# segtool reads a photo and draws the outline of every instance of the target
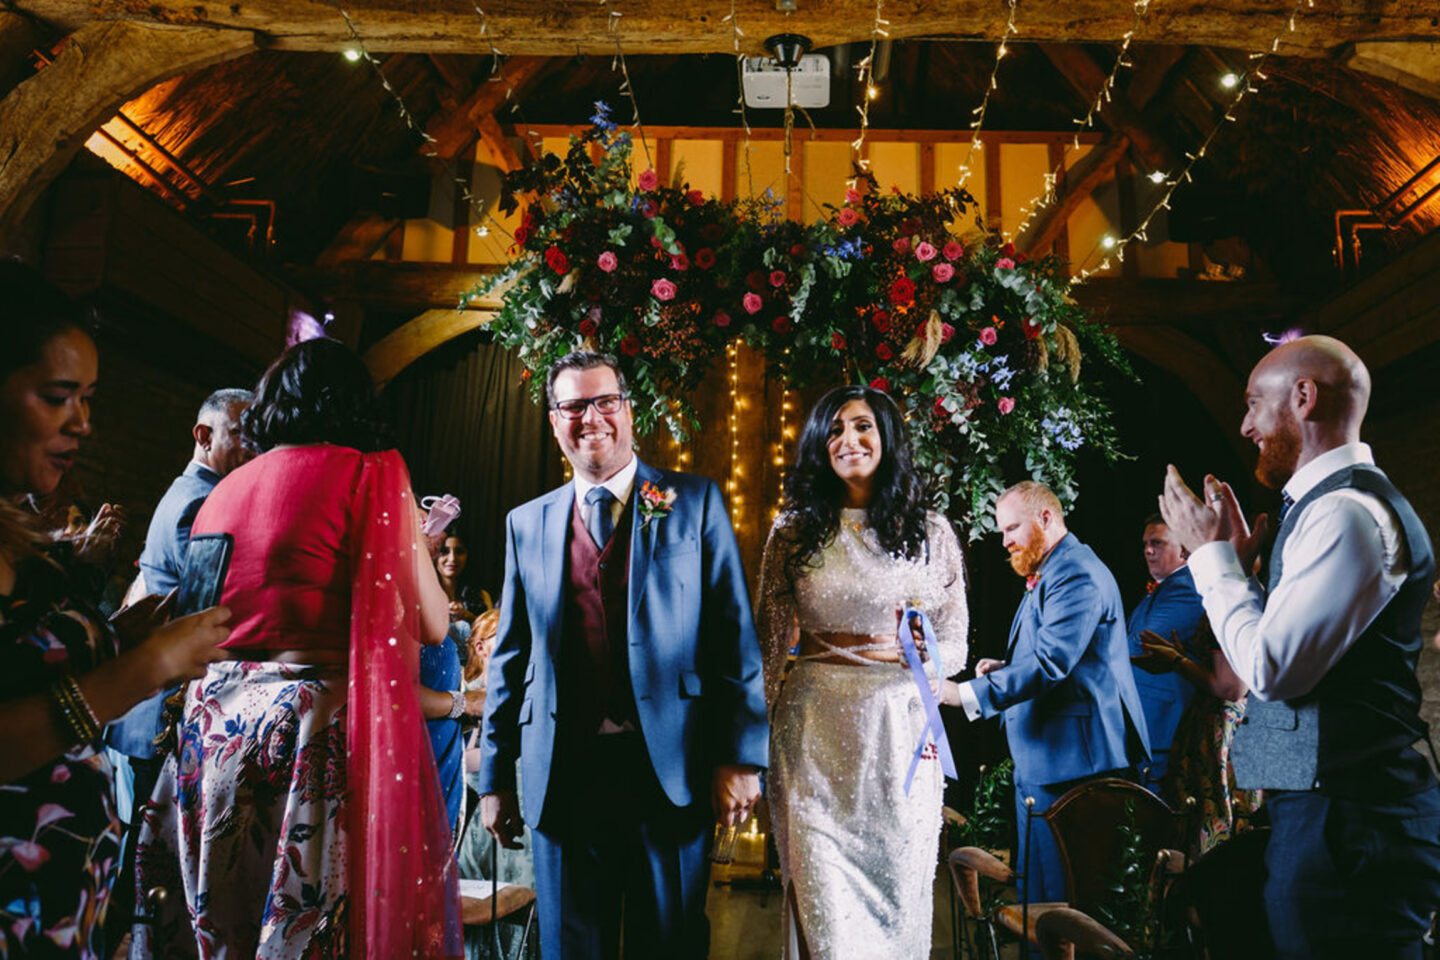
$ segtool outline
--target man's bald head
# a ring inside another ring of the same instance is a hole
[[[1319,455],[1344,444],[1357,442],[1370,397],[1371,380],[1365,365],[1349,347],[1335,338],[1315,335],[1298,338],[1277,347],[1255,366],[1246,388],[1247,410],[1241,433],[1255,441],[1261,452],[1256,475],[1267,485],[1278,488],[1294,471]]]
[[[1317,410],[1317,417],[1341,423],[1353,422],[1356,433],[1367,411],[1372,383],[1368,370],[1352,349],[1338,339],[1321,335],[1313,335],[1298,338],[1280,345],[1258,363],[1252,377],[1264,374],[1278,376],[1292,383],[1308,380],[1319,386]]]

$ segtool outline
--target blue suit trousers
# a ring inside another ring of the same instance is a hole
[[[623,935],[625,958],[701,960],[708,955],[709,931],[705,908],[709,871],[707,852],[714,822],[708,798],[684,808],[671,804],[655,776],[643,740],[637,732],[595,736],[584,750],[573,750],[556,772],[539,829],[533,831],[542,957],[569,960],[617,960]]]
[[[1420,960],[1421,939],[1440,900],[1440,788],[1433,786],[1417,795],[1391,801],[1359,801],[1334,798],[1311,792],[1266,792],[1272,831],[1266,854],[1265,910],[1278,956],[1284,960],[1373,960]]]

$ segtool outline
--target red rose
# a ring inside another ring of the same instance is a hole
[[[876,357],[882,361],[890,361],[893,357],[893,351],[888,343],[882,342],[876,346],[875,351]]]
[[[789,316],[781,315],[774,318],[772,322],[772,329],[778,334],[784,335],[789,333],[794,328]]]
[[[890,326],[890,314],[886,311],[881,310],[875,313],[872,317],[872,324],[879,333],[888,333]]]
[[[1013,256],[1017,263],[1023,263],[1028,262],[1029,258],[1028,254],[1024,252],[1018,252]]]
[[[780,270],[775,270],[770,273],[768,280],[771,286],[775,288],[781,288],[786,284],[787,278],[785,273]]]
[[[704,193],[698,189],[692,189],[685,194],[690,203],[697,206],[703,205],[705,201]]]
[[[1000,255],[1007,258],[1014,258],[1016,255],[1016,249],[1013,242],[1007,242],[1000,248]]]
[[[914,303],[915,285],[908,277],[901,277],[891,284],[889,294],[891,303],[898,307],[905,307]]]
[[[652,248],[658,250],[662,248],[662,242],[658,236],[652,236],[650,241]]]
[[[569,268],[568,257],[556,246],[552,245],[546,250],[545,255],[546,262],[555,273],[562,274],[568,272]]]
[[[1027,317],[1022,322],[1022,326],[1026,339],[1036,339],[1042,334],[1042,325],[1032,317]]]
[[[877,377],[869,383],[869,388],[885,393],[889,393],[891,387],[890,382],[887,377]]]
[[[713,318],[713,323],[718,327],[724,328],[729,326],[731,322],[731,318],[727,312],[721,310],[716,312]]]
[[[679,253],[671,256],[671,268],[677,271],[683,272],[689,269],[690,261],[684,252]]]
[[[764,291],[766,284],[766,277],[764,271],[760,270],[751,270],[746,277],[746,285],[754,292],[759,293]]]
[[[832,348],[838,352],[846,349],[846,341],[844,336],[838,331],[832,332],[831,343]]]
[[[955,333],[955,328],[951,325],[947,323],[942,323],[941,328],[941,344],[948,343],[953,337]]]
[[[900,226],[900,230],[902,234],[910,235],[919,232],[920,228],[920,221],[916,218],[910,217],[901,221]]]
[[[942,417],[948,417],[948,411],[945,410],[943,398],[937,397],[934,403],[933,408],[935,414]]]
[[[717,223],[710,223],[701,228],[701,235],[707,242],[714,243],[721,239],[724,233],[723,227]]]
[[[807,250],[803,244],[797,243],[790,248],[790,255],[794,258],[802,258]]]
[[[532,228],[523,223],[516,227],[514,233],[514,239],[517,244],[524,245],[532,235]]]
[[[959,242],[953,240],[946,243],[942,249],[942,254],[946,260],[954,261],[962,256],[964,252],[963,247]]]
[[[634,335],[627,335],[620,343],[620,348],[623,353],[628,356],[635,356],[640,350],[640,342]]]
[[[594,335],[598,328],[598,323],[593,318],[587,317],[580,322],[579,331],[583,336],[590,337]]]
[[[643,216],[648,219],[653,218],[658,214],[658,205],[654,199],[647,199],[642,206],[641,211]]]
[[[705,247],[697,251],[694,260],[695,265],[703,269],[710,269],[716,264],[716,258],[712,249]]]
[[[892,247],[895,253],[902,256],[909,253],[911,247],[910,238],[903,236],[893,242]]]

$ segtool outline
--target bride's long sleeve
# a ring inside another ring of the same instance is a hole
[[[940,651],[941,663],[946,674],[953,677],[967,666],[969,617],[962,548],[953,527],[943,515],[931,514],[929,528],[932,565],[936,565],[942,574],[942,599],[931,617]]]
[[[757,622],[757,629],[763,660],[767,706],[772,709],[778,696],[790,650],[797,639],[798,621],[794,590],[786,570],[786,562],[792,546],[782,532],[785,520],[783,515],[776,519],[764,548],[760,578],[760,595]]]

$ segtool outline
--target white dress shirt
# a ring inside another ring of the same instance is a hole
[[[1267,602],[1259,583],[1242,569],[1232,544],[1224,541],[1204,544],[1191,555],[1189,565],[1218,642],[1236,673],[1261,700],[1293,699],[1311,691],[1397,593],[1407,577],[1409,562],[1398,520],[1378,497],[1353,489],[1331,491],[1312,502],[1298,518],[1282,549],[1283,575]],[[1374,463],[1369,445],[1357,442],[1330,450],[1295,472],[1283,490],[1297,503],[1326,477],[1349,466]]]
[[[638,467],[638,459],[632,454],[630,461],[616,473],[600,484],[593,484],[585,480],[577,472],[574,477],[575,493],[582,521],[588,528],[592,506],[585,499],[589,491],[597,486],[602,486],[609,490],[614,497],[614,501],[610,505],[612,516],[612,526],[617,525],[633,490],[635,477]]]

